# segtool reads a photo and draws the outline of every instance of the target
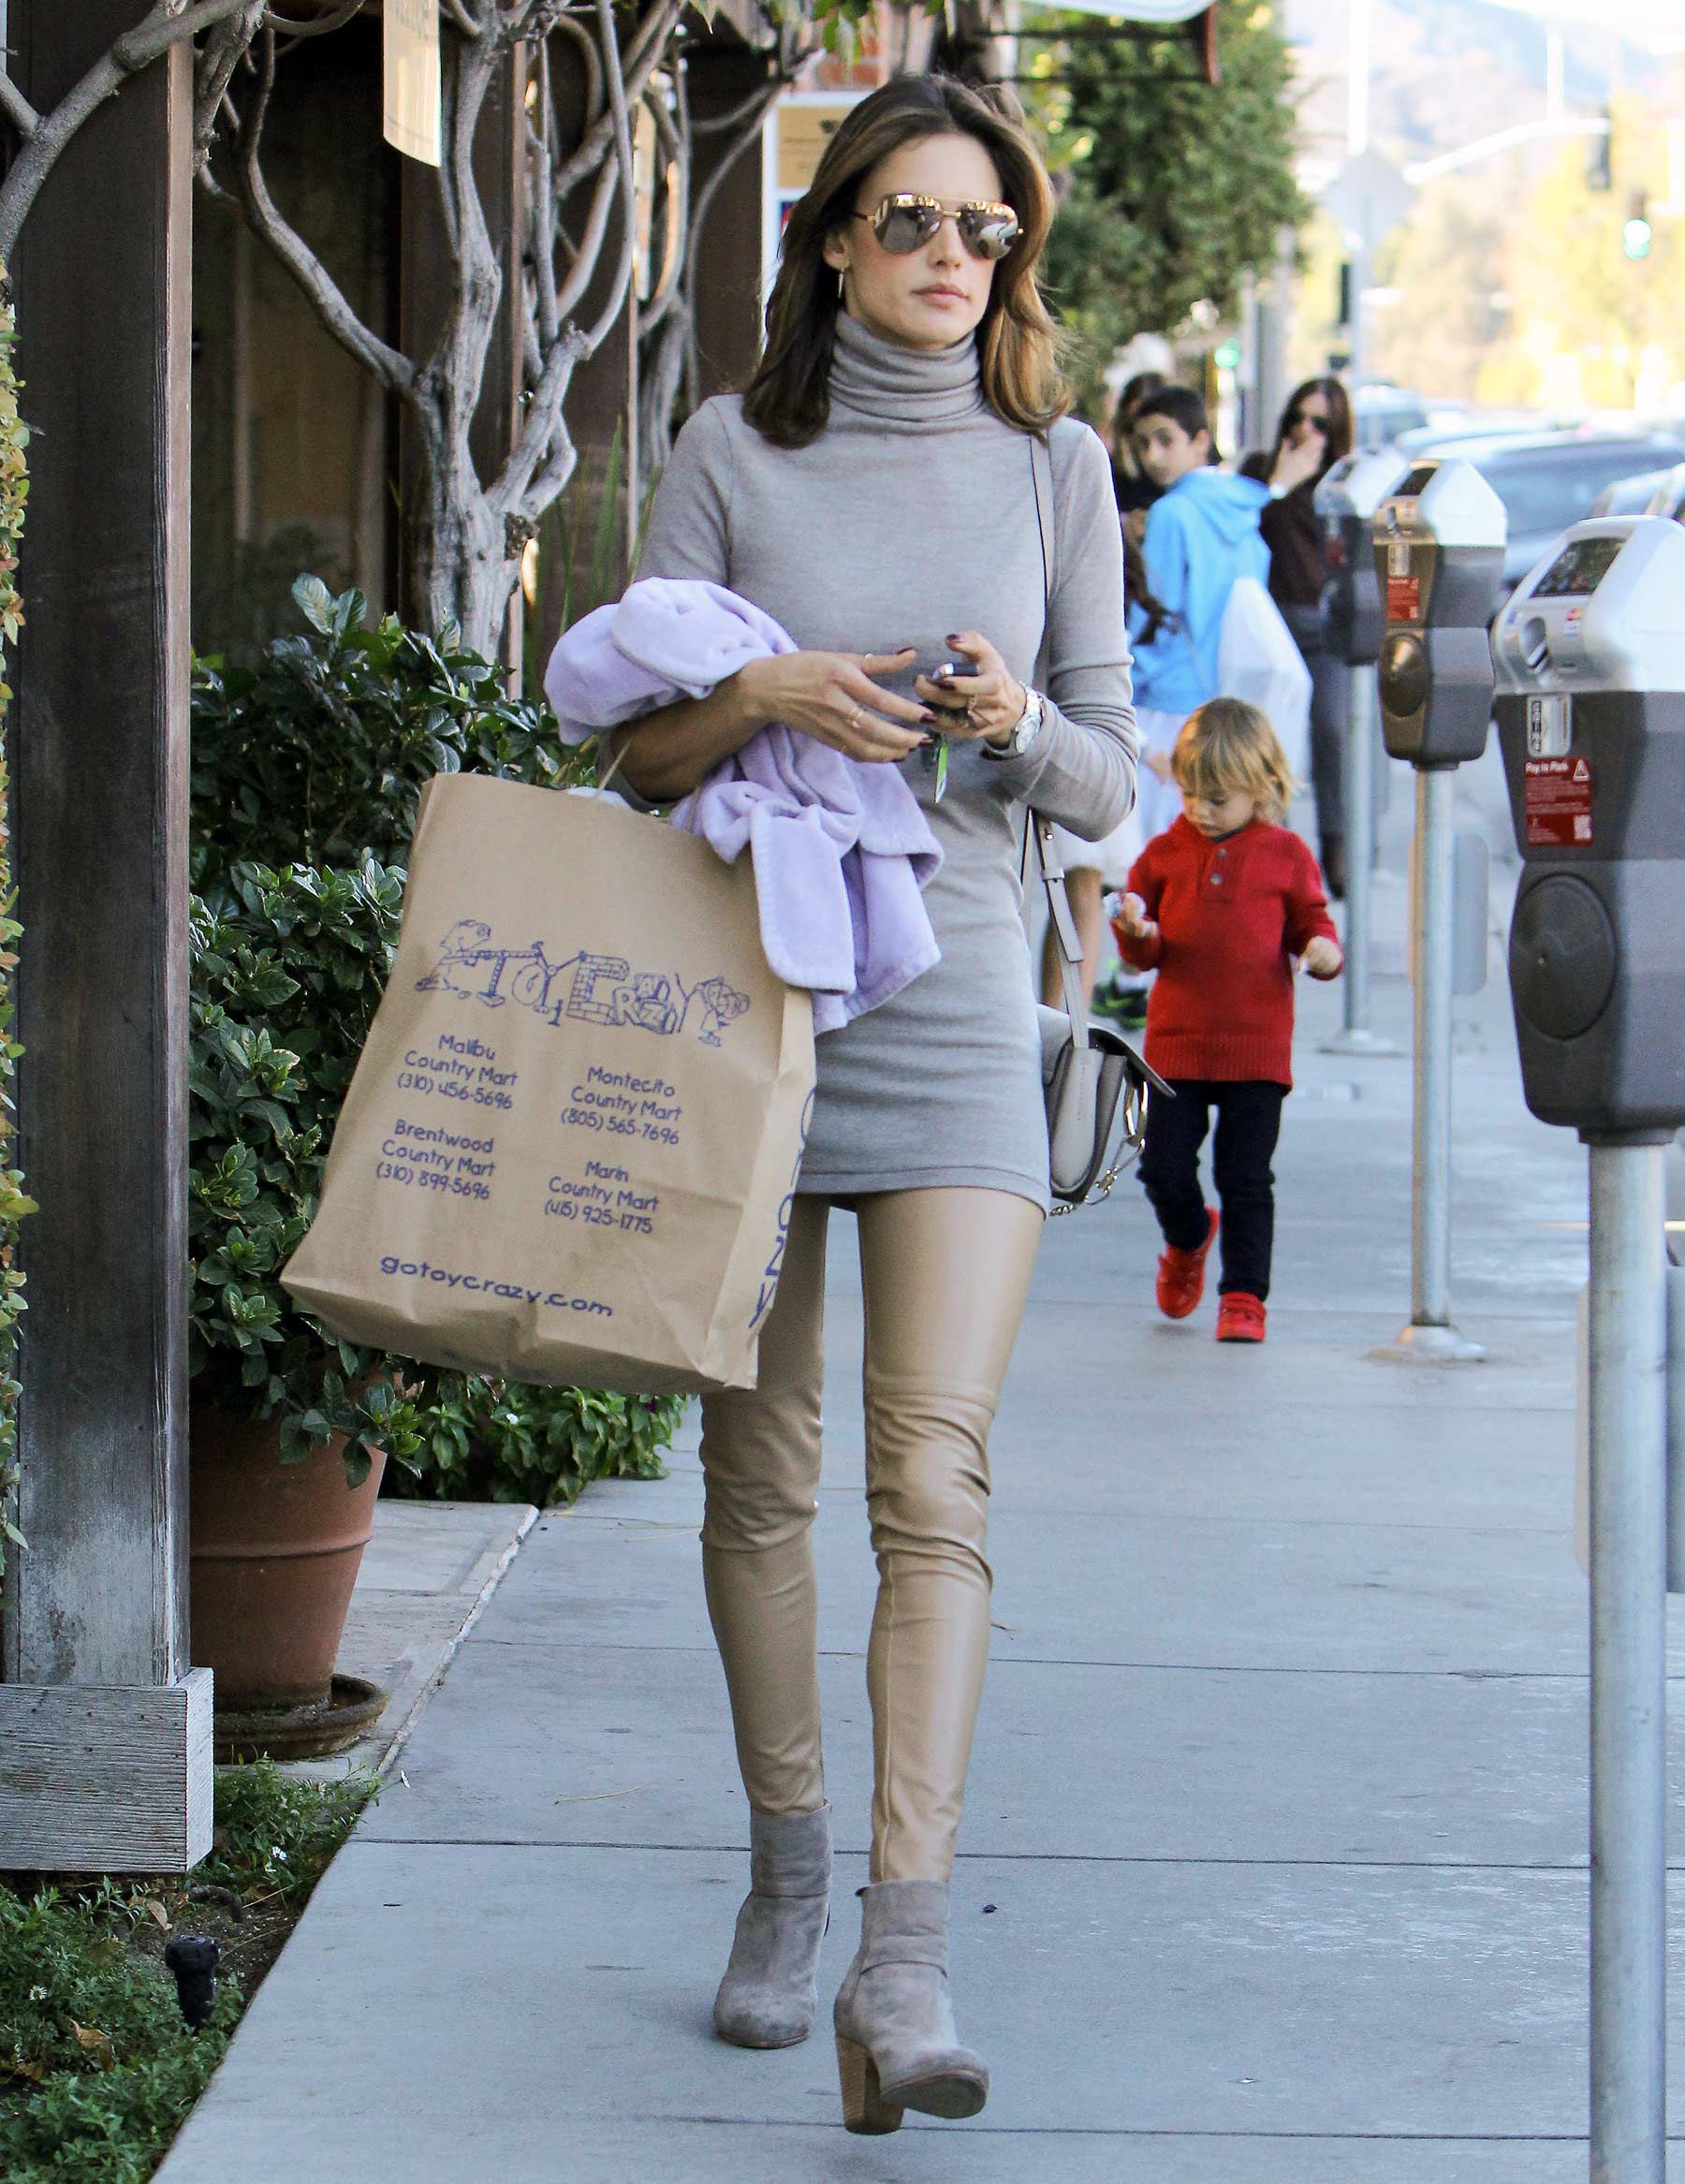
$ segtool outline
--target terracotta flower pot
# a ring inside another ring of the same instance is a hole
[[[385,1456],[377,1453],[361,1486],[347,1488],[340,1436],[297,1465],[280,1462],[278,1423],[240,1419],[209,1405],[194,1404],[190,1420],[191,1586],[192,1661],[214,1670],[217,1711],[325,1705],[354,1585],[370,1534]]]

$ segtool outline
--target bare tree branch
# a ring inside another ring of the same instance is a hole
[[[639,309],[639,333],[655,330],[681,294],[687,256],[684,243],[689,223],[690,167],[687,148],[679,126],[664,101],[651,92],[644,96],[643,107],[652,116],[666,161],[663,194],[666,220],[661,225],[661,258],[648,299]]]
[[[268,9],[268,21],[278,32],[286,35],[290,42],[330,35],[347,24],[365,6],[367,0],[344,0],[344,4],[334,13],[300,21],[283,16],[271,5]]]
[[[178,14],[167,13],[168,0],[157,0],[136,28],[116,40],[47,116],[37,115],[14,86],[8,86],[5,110],[24,139],[0,188],[0,262],[10,261],[22,223],[46,178],[80,127],[124,82],[170,48],[238,13],[248,0],[198,0]]]
[[[194,133],[196,176],[206,184],[211,142],[225,113],[237,120],[228,95],[228,86],[265,21],[267,0],[244,0],[244,4],[208,35],[196,66]]]
[[[650,77],[664,57],[685,6],[685,0],[661,0],[643,20],[629,50],[621,62],[627,94],[633,100],[641,97]],[[558,196],[564,199],[588,176],[596,170],[614,142],[614,119],[611,108],[586,129],[579,145],[558,176]]]
[[[22,139],[27,140],[40,125],[40,116],[4,70],[0,68],[0,108]]]
[[[417,373],[409,359],[379,339],[361,320],[320,260],[279,213],[269,192],[259,161],[262,131],[274,82],[275,33],[265,29],[257,95],[242,122],[237,152],[241,200],[248,222],[295,278],[330,334],[391,392],[408,397]]]
[[[624,307],[631,286],[636,257],[637,229],[636,183],[627,84],[623,69],[614,19],[613,0],[597,0],[613,129],[613,141],[621,186],[622,231],[620,257],[603,311],[586,336],[587,353],[593,353],[605,340]]]
[[[159,0],[140,24],[118,39],[110,50],[117,66],[125,73],[138,73],[174,44],[192,38],[239,10],[244,0],[193,0],[193,4],[174,15],[166,12],[167,0]]]

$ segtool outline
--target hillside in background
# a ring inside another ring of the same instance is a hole
[[[1563,26],[1563,94],[1569,114],[1618,113],[1615,188],[1596,194],[1584,185],[1589,138],[1543,138],[1444,175],[1417,191],[1409,216],[1379,253],[1369,315],[1370,371],[1438,397],[1531,404],[1643,406],[1670,402],[1684,362],[1662,305],[1677,263],[1673,215],[1657,230],[1655,253],[1644,266],[1622,261],[1619,228],[1635,184],[1662,205],[1668,163],[1660,130],[1666,114],[1685,115],[1685,66],[1599,31]],[[1547,36],[1541,20],[1480,0],[1371,0],[1370,137],[1374,147],[1400,167],[1450,153],[1546,112]],[[1300,56],[1302,179],[1315,194],[1346,159],[1349,10],[1344,0],[1283,0],[1286,29]],[[1326,219],[1310,235],[1311,266],[1299,289],[1296,350],[1307,370],[1334,344],[1332,279],[1343,245]]]
[[[1401,161],[1433,156],[1546,110],[1546,39],[1544,22],[1487,0],[1372,0],[1371,136],[1377,146]],[[1305,94],[1300,110],[1308,155],[1319,160],[1342,158],[1345,146],[1349,10],[1342,0],[1286,0],[1283,11],[1289,37],[1300,51]],[[1665,65],[1637,46],[1590,30],[1564,27],[1564,93],[1571,110],[1601,111],[1614,87],[1659,96],[1667,76]]]

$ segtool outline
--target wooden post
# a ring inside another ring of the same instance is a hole
[[[22,1238],[30,1309],[22,1328],[21,1520],[30,1546],[9,1556],[0,1706],[0,1867],[184,1871],[211,1847],[211,1675],[189,1669],[185,1411],[186,844],[191,58],[180,46],[93,113],[49,178],[25,227],[13,269],[33,483],[20,579],[29,616],[19,651],[13,762],[17,871],[25,939],[19,981],[21,1155],[40,1209]],[[134,0],[12,0],[7,23],[15,77],[38,111],[50,108],[137,17]]]

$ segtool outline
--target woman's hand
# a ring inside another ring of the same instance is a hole
[[[1321,434],[1308,431],[1301,445],[1296,446],[1289,442],[1282,445],[1270,476],[1269,485],[1284,492],[1290,491],[1316,476],[1324,459],[1325,444]]]
[[[973,662],[973,672],[939,682],[921,676],[915,687],[938,712],[941,732],[957,740],[984,740],[1003,749],[1020,721],[1029,698],[1025,687],[1009,673],[998,650],[976,631],[952,633],[947,641],[955,652]]]
[[[1170,783],[1175,780],[1173,761],[1170,754],[1150,746],[1143,746],[1139,754],[1140,761],[1162,782]]]
[[[1306,972],[1312,977],[1325,980],[1337,976],[1342,966],[1341,951],[1336,943],[1325,935],[1317,935],[1308,943],[1301,959]]]
[[[896,763],[930,740],[930,711],[883,689],[875,679],[905,669],[915,655],[915,647],[893,652],[863,655],[805,651],[751,661],[735,677],[745,701],[762,726],[780,723],[859,761]]]
[[[1147,915],[1144,900],[1134,893],[1125,893],[1121,899],[1116,921],[1129,938],[1139,941],[1150,941],[1157,935],[1159,928]]]

